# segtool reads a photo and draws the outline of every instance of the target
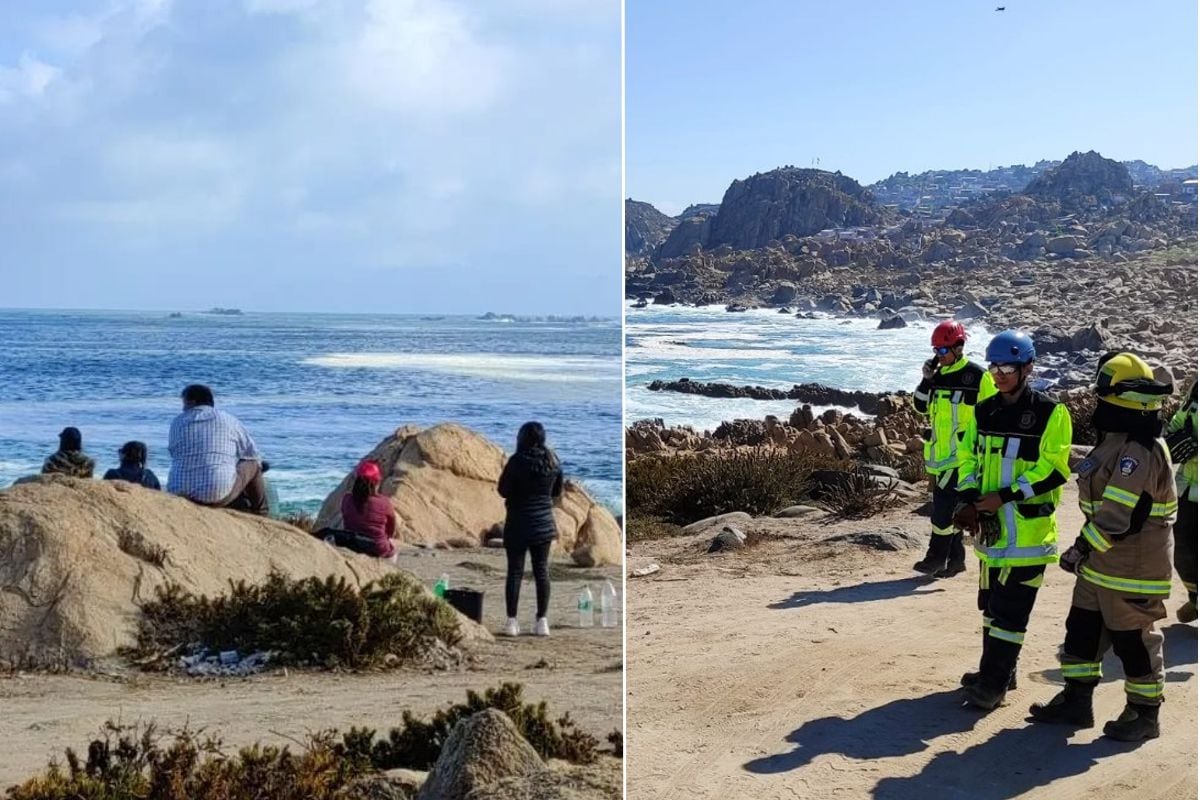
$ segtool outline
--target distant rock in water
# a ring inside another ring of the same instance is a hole
[[[762,247],[787,235],[809,236],[828,228],[876,225],[883,219],[871,193],[856,181],[841,174],[819,170],[784,167],[733,182],[726,192],[718,212],[711,225],[706,247],[710,248],[725,244],[739,250]]]
[[[1105,158],[1095,151],[1081,153],[1077,151],[1068,156],[1059,166],[1045,171],[1030,182],[1024,191],[1025,195],[1046,199],[1055,199],[1068,203],[1077,203],[1084,198],[1093,198],[1098,201],[1112,202],[1116,197],[1130,198],[1134,190],[1133,182],[1127,168],[1119,162]]]
[[[625,244],[626,254],[630,256],[647,256],[654,252],[668,237],[671,232],[678,224],[679,220],[666,215],[649,203],[627,199],[625,203]]]
[[[426,429],[407,425],[395,431],[364,456],[379,463],[385,476],[379,492],[390,499],[396,514],[398,539],[413,544],[436,544],[465,538],[481,546],[505,518],[505,505],[495,488],[506,459],[502,449],[482,436],[457,424],[445,423]],[[620,564],[622,556],[622,533],[612,514],[576,484],[568,480],[563,496],[553,509],[559,536],[555,547],[582,565]],[[352,486],[354,476],[350,473],[323,503],[316,523],[317,527],[337,527],[341,524],[340,499]]]
[[[879,394],[861,391],[842,390],[814,383],[798,384],[787,390],[757,386],[737,386],[729,384],[696,382],[686,378],[675,381],[656,380],[647,385],[650,391],[670,391],[716,398],[743,398],[763,400],[790,400],[817,405],[857,408],[864,413],[873,415],[880,412],[883,399],[892,395],[885,393]]]
[[[232,308],[214,307],[203,313],[214,315],[223,315],[232,316],[241,315],[245,312],[237,308]]]

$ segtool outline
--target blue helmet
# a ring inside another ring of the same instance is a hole
[[[997,334],[989,343],[986,349],[986,360],[990,363],[999,364],[1028,363],[1036,359],[1036,349],[1030,336],[1020,331],[1010,329]]]

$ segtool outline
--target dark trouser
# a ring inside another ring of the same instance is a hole
[[[267,516],[269,512],[267,489],[263,476],[261,462],[253,460],[242,460],[237,463],[235,482],[233,487],[227,496],[213,505],[263,516]]]
[[[1178,513],[1174,528],[1174,567],[1187,590],[1189,599],[1194,603],[1197,599],[1197,502],[1180,499],[1178,503]]]
[[[524,573],[526,551],[530,554],[537,598],[537,618],[546,617],[550,594],[549,557],[552,541],[529,544],[506,544],[507,566],[506,589],[505,593],[507,616],[511,618],[517,618],[520,592]]]
[[[994,691],[1000,691],[1006,688],[1010,677],[1015,670],[1030,616],[1044,575],[1045,565],[1009,567],[988,567],[981,562],[980,585],[978,596],[978,607],[983,614],[983,648],[980,663],[980,684]]]
[[[1163,635],[1154,624],[1166,616],[1165,605],[1161,596],[1129,597],[1096,586],[1078,578],[1066,624],[1066,634],[1061,661],[1064,678],[1067,682],[1093,686],[1100,681],[1103,656],[1110,647],[1121,661],[1126,680],[1125,689],[1128,702],[1139,705],[1161,705],[1165,678],[1163,655]]]
[[[351,550],[355,552],[375,557],[383,557],[376,540],[372,538],[344,530],[329,528],[326,528],[313,532],[313,536],[327,541],[331,539],[335,546]]]
[[[938,475],[930,475],[934,482],[934,488],[932,493],[931,536],[925,560],[941,564],[960,565],[965,564],[965,550],[962,531],[955,528],[952,523],[953,513],[958,501],[957,488],[957,472],[952,468]]]

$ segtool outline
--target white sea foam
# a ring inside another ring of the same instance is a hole
[[[328,368],[389,369],[402,369],[433,372],[506,381],[539,382],[595,383],[620,381],[620,357],[578,356],[542,356],[499,354],[366,353],[333,353],[305,359],[304,364]]]

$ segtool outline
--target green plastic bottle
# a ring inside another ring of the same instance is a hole
[[[446,590],[449,589],[450,582],[448,574],[443,573],[436,583],[433,590],[435,595],[440,598],[444,598]]]

